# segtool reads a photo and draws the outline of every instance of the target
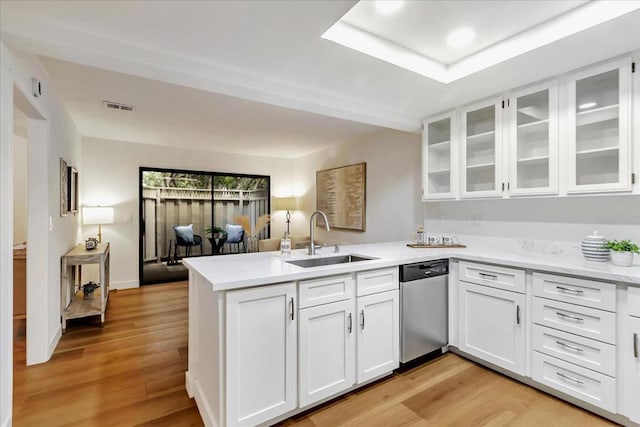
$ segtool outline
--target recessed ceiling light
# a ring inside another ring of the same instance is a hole
[[[377,12],[384,15],[388,15],[394,13],[400,9],[404,5],[404,0],[376,0],[374,4],[375,8]]]
[[[595,102],[586,102],[588,103],[580,104],[578,108],[582,110],[591,108],[596,106],[598,104]]]
[[[447,39],[447,43],[449,47],[458,48],[463,47],[469,44],[475,37],[475,33],[472,29],[464,27],[466,28],[461,28],[451,33]]]

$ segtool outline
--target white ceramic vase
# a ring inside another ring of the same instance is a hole
[[[614,265],[621,266],[631,266],[633,262],[633,253],[626,251],[619,251],[611,250],[610,252],[611,260]]]
[[[610,250],[606,247],[606,243],[607,239],[603,236],[599,235],[597,231],[594,231],[593,234],[585,237],[581,244],[581,248],[583,255],[587,260],[594,261],[598,261],[603,262],[609,259]]]

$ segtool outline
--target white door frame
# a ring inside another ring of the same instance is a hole
[[[30,101],[29,90],[14,78],[13,66],[5,48],[1,45],[0,60],[2,67],[0,75],[0,197],[7,202],[0,205],[0,427],[10,426],[12,417],[13,373],[13,162],[14,104],[28,119],[28,136],[27,231],[28,247],[27,256],[27,365],[47,361],[51,353],[48,337],[48,293],[50,287],[48,283],[48,218],[49,206],[48,183],[48,158],[49,122],[39,106]]]

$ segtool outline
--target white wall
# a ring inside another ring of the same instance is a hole
[[[341,244],[405,240],[412,239],[417,225],[422,223],[421,180],[421,154],[420,135],[390,130],[381,132],[361,141],[344,144],[294,160],[295,193],[302,198],[304,211],[294,216],[293,220],[297,231],[302,227],[304,234],[308,234],[309,215],[315,210],[315,185],[316,171],[358,163],[366,162],[367,173],[366,182],[366,231],[362,232],[333,229],[329,232],[316,226],[316,236],[327,244]]]
[[[27,240],[27,139],[21,136],[14,134],[13,141],[13,244],[21,243]]]
[[[271,188],[272,196],[284,196],[288,194],[292,178],[291,171],[291,160],[266,157],[239,155],[184,149],[162,146],[88,138],[83,138],[82,163],[84,173],[80,173],[81,191],[81,205],[111,205],[115,207],[115,224],[103,226],[103,241],[108,241],[111,245],[111,284],[113,288],[137,287],[139,282],[138,262],[139,230],[139,166],[221,172],[266,175],[271,176]],[[281,212],[273,216],[271,230],[273,236],[280,236],[284,229],[284,217]],[[81,241],[96,233],[96,226],[83,226]],[[129,217],[132,222],[126,222]]]
[[[594,230],[610,239],[629,239],[640,243],[640,195],[621,195],[619,196],[593,196],[542,198],[486,200],[472,200],[437,202],[428,202],[424,204],[424,223],[427,232],[458,234],[468,234],[523,239],[579,242]]]
[[[27,319],[27,363],[39,363],[48,360],[60,336],[60,258],[77,240],[78,220],[75,216],[59,217],[59,158],[64,157],[71,164],[80,164],[80,136],[69,116],[56,95],[37,57],[10,51],[0,42],[0,149],[1,153],[0,182],[0,200],[9,201],[13,200],[13,127],[14,87],[25,96],[33,112],[25,115],[45,120],[29,120],[27,125],[29,138],[28,151],[28,235],[35,238],[29,238],[28,262]],[[13,208],[10,203],[1,203],[0,208],[0,426],[10,425],[11,416],[12,388],[12,278]],[[43,96],[36,99],[31,94],[31,78],[38,78],[43,84]],[[48,227],[50,217],[52,225],[51,232]]]

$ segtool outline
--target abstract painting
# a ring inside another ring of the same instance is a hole
[[[330,169],[316,172],[316,208],[326,213],[331,228],[361,231],[366,231],[366,162],[353,165]]]

